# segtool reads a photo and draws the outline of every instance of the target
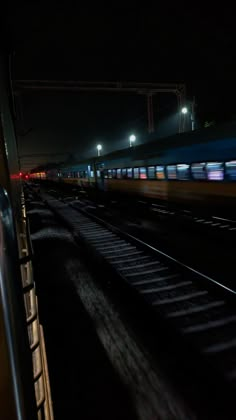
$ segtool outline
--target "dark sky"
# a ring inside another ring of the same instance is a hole
[[[156,2],[156,6],[138,6],[137,2],[116,3],[90,2],[75,6],[70,2],[33,2],[27,1],[9,9],[7,17],[6,39],[10,50],[15,52],[13,63],[13,76],[17,79],[45,79],[118,81],[185,82],[187,86],[187,93],[190,100],[195,94],[197,105],[197,118],[200,125],[206,120],[228,120],[236,117],[236,71],[235,26],[233,6],[229,7],[208,6],[200,7],[194,2]],[[21,131],[29,134],[19,136],[20,154],[48,152],[71,152],[80,157],[91,155],[98,141],[104,144],[104,150],[108,151],[125,146],[129,133],[135,132],[140,141],[144,141],[143,135],[147,127],[145,102],[143,97],[122,95],[63,93],[41,93],[22,95],[20,99],[23,118],[21,122]],[[154,102],[156,129],[163,134],[173,131],[177,109],[174,97],[159,95]]]

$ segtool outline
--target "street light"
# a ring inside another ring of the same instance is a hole
[[[183,107],[181,110],[181,111],[183,114],[187,114],[188,112],[188,108],[187,107]]]
[[[193,132],[195,128],[195,99],[195,98],[194,98],[191,104],[190,118],[191,122],[191,128]],[[185,115],[184,116],[188,113],[189,113],[189,111],[187,107],[185,106],[181,109],[181,113]]]
[[[132,147],[132,143],[134,143],[136,139],[136,137],[133,133],[132,135],[130,135],[129,139],[130,143],[130,147]]]
[[[100,156],[100,153],[102,149],[102,145],[98,144],[97,147],[98,156]]]

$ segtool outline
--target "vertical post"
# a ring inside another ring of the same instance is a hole
[[[7,166],[7,184],[4,179],[2,184],[6,189],[11,199],[14,211],[19,216],[21,213],[20,194],[21,184],[17,178],[19,171],[19,164],[17,142],[12,116],[12,105],[8,98],[11,98],[9,90],[9,72],[7,60],[5,56],[0,55],[0,114],[1,122],[0,120],[1,130],[0,134],[1,138],[1,152],[2,156],[0,160],[5,161],[4,166],[4,170]],[[0,178],[1,180],[2,174],[1,173]]]
[[[98,144],[97,147],[98,158],[101,154],[102,146],[103,145]]]
[[[148,93],[147,96],[147,104],[148,122],[148,132],[150,133],[154,132],[154,123],[153,112],[153,108],[152,93]]]
[[[191,106],[191,126],[193,132],[195,129],[195,97],[193,97],[193,100]]]
[[[0,176],[0,185],[4,187],[8,192],[10,197],[11,192],[10,183],[10,176],[8,164],[7,155],[6,144],[4,138],[4,136],[2,124],[2,114],[0,110],[0,165],[1,169]]]
[[[177,96],[178,105],[179,121],[179,133],[181,133],[185,132],[185,126],[186,118],[186,114],[185,114],[181,112],[182,108],[185,103],[185,95],[182,91],[178,91],[176,92]]]

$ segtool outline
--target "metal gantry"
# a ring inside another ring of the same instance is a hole
[[[162,94],[167,93],[176,95],[177,98],[178,112],[185,103],[186,95],[186,87],[184,83],[150,83],[122,82],[80,81],[66,81],[44,80],[15,80],[13,84],[13,90],[15,95],[20,94],[26,91],[56,91],[79,92],[96,92],[119,93],[127,93],[140,94],[146,96],[147,100],[147,111],[148,129],[149,133],[154,132],[153,98],[158,92]],[[184,126],[185,120],[184,116],[179,111],[179,132],[183,132],[185,127]]]

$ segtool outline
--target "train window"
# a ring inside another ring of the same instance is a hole
[[[164,167],[163,165],[159,166],[161,165],[157,166],[156,167],[156,178],[160,180],[166,179],[165,178],[165,172]]]
[[[117,169],[117,178],[120,179],[121,177],[121,169]]]
[[[148,172],[148,178],[151,179],[155,179],[155,168],[154,166],[150,166],[147,168]]]
[[[139,168],[134,168],[134,178],[137,179],[139,178]]]
[[[190,165],[188,164],[178,164],[177,167],[177,178],[180,180],[189,180],[190,178],[190,169],[189,171]]]
[[[139,170],[139,178],[142,179],[147,179],[147,171],[146,167],[140,167]]]
[[[101,176],[100,170],[97,170],[97,177],[100,178]]]
[[[133,177],[132,168],[128,168],[127,171],[127,176],[128,178],[132,178]]]
[[[106,176],[105,174],[105,178],[107,178],[107,176],[110,180],[112,177],[112,171],[110,168],[108,171],[108,175]]]
[[[222,162],[210,162],[212,163],[207,163],[207,176],[208,180],[216,181],[220,181],[224,179],[224,166]]]
[[[112,172],[112,176],[113,178],[117,178],[117,176],[116,169],[113,169]]]
[[[93,178],[94,176],[94,171],[92,169],[90,172],[90,177]]]
[[[236,161],[230,161],[225,163],[225,176],[226,180],[236,180]]]
[[[127,172],[126,168],[123,168],[122,171],[122,178],[126,178]]]
[[[191,165],[191,170],[193,178],[197,180],[203,180],[207,178],[206,171],[206,164],[204,163],[195,163]]]
[[[177,179],[177,172],[176,165],[168,165],[167,168],[167,173],[168,179],[172,180]]]

